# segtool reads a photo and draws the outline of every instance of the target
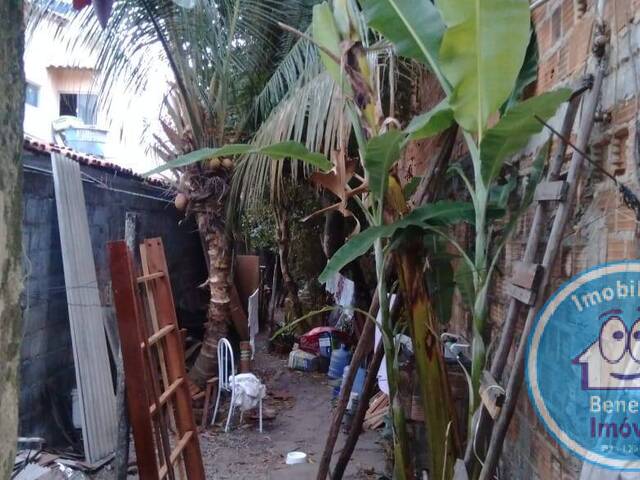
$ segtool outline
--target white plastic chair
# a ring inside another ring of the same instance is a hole
[[[210,425],[214,425],[219,405],[222,390],[230,392],[231,396],[228,416],[224,432],[228,432],[230,421],[235,406],[236,386],[235,367],[233,351],[231,343],[225,338],[219,340],[217,349],[218,363],[218,389],[216,402],[212,419]],[[262,398],[260,398],[259,405],[259,431],[262,432]],[[240,420],[242,420],[242,410]]]

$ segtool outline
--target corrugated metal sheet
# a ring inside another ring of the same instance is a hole
[[[75,365],[76,380],[80,400],[85,454],[88,463],[95,463],[114,452],[117,428],[115,396],[110,369],[104,325],[104,315],[99,296],[94,259],[90,238],[87,214],[79,164],[57,153],[52,153],[52,165],[67,298]]]

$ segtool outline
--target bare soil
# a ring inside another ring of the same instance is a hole
[[[332,389],[328,384],[326,374],[295,371],[287,368],[287,358],[266,352],[266,342],[259,342],[258,350],[252,364],[254,373],[267,385],[267,397],[263,402],[264,416],[263,433],[259,433],[257,422],[251,412],[244,413],[243,423],[235,414],[229,433],[224,432],[227,410],[228,398],[223,397],[224,410],[218,416],[216,425],[200,434],[200,443],[207,479],[218,480],[315,480],[317,465],[323,450],[333,413],[332,398]],[[386,461],[385,442],[379,431],[365,431],[361,436],[343,479],[353,480],[385,478]],[[301,451],[307,454],[309,463],[291,466],[285,464],[286,454],[292,451]],[[93,480],[108,480],[113,478],[112,466],[108,466],[93,476]],[[334,462],[341,451],[345,436],[341,433],[334,451]],[[132,444],[131,460],[136,459]],[[138,475],[130,475],[129,479],[136,479]]]
[[[253,362],[255,372],[267,386],[268,396],[264,403],[265,416],[270,411],[276,415],[272,420],[264,420],[263,434],[259,433],[256,422],[246,423],[225,434],[221,426],[222,418],[217,421],[218,425],[213,429],[201,434],[201,446],[208,479],[264,479],[275,480],[315,478],[318,462],[323,450],[332,416],[332,393],[325,374],[295,371],[288,368],[286,359],[268,353],[262,343]],[[377,479],[384,475],[385,465],[384,441],[378,431],[367,431],[362,434],[344,479]],[[304,451],[309,459],[308,465],[290,466],[285,464],[286,454],[291,451]],[[334,460],[339,454],[345,437],[341,434],[335,449]]]

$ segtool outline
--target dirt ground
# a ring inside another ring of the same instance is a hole
[[[287,367],[287,359],[268,354],[262,343],[253,362],[255,372],[267,386],[268,396],[264,403],[265,413],[269,410],[275,413],[275,418],[264,421],[264,432],[259,434],[256,423],[245,424],[226,434],[218,427],[201,434],[201,446],[208,479],[262,479],[277,480],[314,478],[332,417],[331,390],[325,374],[300,372],[291,370]],[[344,479],[377,479],[384,475],[385,468],[385,455],[380,434],[374,430],[362,433]],[[310,461],[307,465],[287,466],[284,459],[287,453],[294,450],[306,452]],[[334,452],[339,455],[343,439],[342,433]]]
[[[232,428],[229,433],[224,433],[223,428],[226,412],[218,416],[217,425],[200,434],[200,442],[207,479],[216,480],[299,480],[314,479],[332,416],[332,393],[325,374],[294,371],[287,368],[287,358],[267,353],[264,341],[259,343],[253,365],[254,373],[267,385],[267,396],[263,404],[265,417],[262,434],[258,431],[257,422],[247,413],[241,426],[237,417],[232,422]],[[361,436],[348,468],[343,478],[352,480],[385,478],[385,459],[384,442],[379,431],[366,431]],[[306,452],[310,463],[291,466],[285,464],[286,453],[294,450]],[[113,471],[107,467],[94,476],[94,480],[109,480],[113,475]],[[334,461],[341,450],[344,437],[342,433],[334,450]],[[267,419],[270,412],[274,414],[272,419]],[[138,475],[130,475],[129,479],[135,479]],[[224,398],[226,407],[229,398]],[[133,451],[130,459],[136,458]]]

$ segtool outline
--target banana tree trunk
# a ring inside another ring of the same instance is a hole
[[[298,295],[298,286],[293,277],[289,269],[290,234],[289,223],[289,219],[286,210],[282,208],[276,208],[275,210],[277,243],[279,252],[281,273],[283,278],[283,284],[292,303],[294,312],[297,318],[302,317],[303,313],[302,305]]]
[[[410,328],[419,381],[420,394],[425,421],[428,441],[429,477],[448,480],[452,478],[456,454],[460,449],[456,420],[451,399],[451,394],[441,350],[437,324],[429,295],[425,287],[422,270],[416,259],[421,258],[420,248],[416,243],[400,250],[397,255],[398,271],[401,286],[410,318]]]
[[[224,229],[214,223],[212,213],[199,213],[196,218],[200,232],[204,236],[209,266],[209,278],[210,300],[207,315],[207,321],[205,333],[200,352],[188,375],[191,380],[202,389],[208,380],[217,375],[217,349],[218,341],[227,335],[230,318],[230,291],[231,255],[229,242]]]

